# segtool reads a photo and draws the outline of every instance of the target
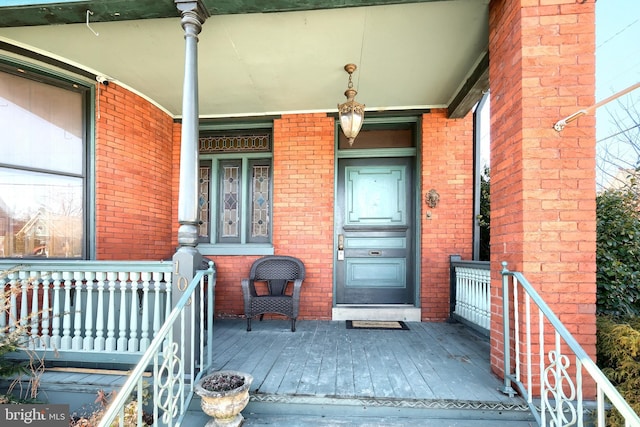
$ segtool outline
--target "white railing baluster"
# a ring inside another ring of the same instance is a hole
[[[81,350],[83,342],[82,335],[82,298],[83,294],[82,287],[82,282],[84,276],[82,272],[74,272],[73,275],[74,297],[74,315],[73,322],[74,332],[72,342],[72,350]]]
[[[20,282],[18,279],[18,273],[10,273],[9,277],[10,279],[10,306],[8,324],[9,322],[9,335],[15,332],[17,327],[18,317],[17,296],[20,291]]]
[[[172,274],[169,272],[165,272],[161,274],[165,284],[166,300],[166,309],[162,319],[163,323],[168,316],[171,311],[172,307],[172,284],[171,280]]]
[[[118,279],[120,283],[120,297],[119,318],[118,323],[119,333],[117,343],[117,351],[127,351],[127,286],[128,274],[124,272],[118,272]]]
[[[160,290],[162,274],[159,272],[154,272],[153,275],[154,297],[153,326],[153,335],[156,336],[161,326],[161,322],[160,313],[161,315],[160,306],[161,297]]]
[[[41,272],[40,275],[42,278],[42,295],[43,293],[42,302],[41,341],[42,347],[46,349],[50,348],[51,344],[50,321],[51,323],[50,295],[52,282],[50,273],[46,272]]]
[[[129,325],[129,329],[128,352],[136,352],[139,350],[138,327],[138,312],[142,302],[137,291],[138,289],[138,283],[140,275],[138,272],[130,272],[131,296],[130,319]]]
[[[151,275],[151,273],[147,272],[142,272],[141,274],[143,295],[142,302],[141,325],[141,330],[140,351],[145,351],[150,343],[149,334],[149,324],[150,320],[149,315],[149,290]]]
[[[117,273],[111,271],[107,273],[109,298],[108,302],[107,313],[107,337],[105,343],[105,351],[116,351],[115,326],[115,293],[116,285],[115,281],[117,277]]]
[[[472,311],[473,313],[472,306],[473,292],[471,286],[471,281],[468,273],[468,269],[463,269],[463,275],[462,280],[463,278],[464,300],[464,315],[469,321],[473,322]]]
[[[469,313],[471,321],[475,324],[479,324],[478,319],[478,295],[477,276],[469,269],[467,278],[469,293]]]
[[[51,344],[53,348],[57,350],[61,348],[61,312],[60,308],[61,302],[61,284],[62,272],[52,272],[53,284],[53,309],[51,319],[52,317],[52,333]]]
[[[63,273],[64,285],[64,310],[62,316],[63,321],[62,328],[61,350],[67,350],[71,349],[72,340],[71,333],[71,307],[72,273],[68,271]]]
[[[29,348],[34,349],[39,347],[40,341],[40,332],[39,334],[41,315],[41,308],[39,304],[39,288],[40,290],[39,282],[40,280],[38,272],[34,271],[29,271],[29,282],[31,283],[32,291],[31,311],[29,315],[30,325],[30,330],[29,334],[30,338],[28,344]]]
[[[29,306],[28,302],[29,286],[28,272],[24,271],[19,271],[21,299],[20,304],[21,305],[20,312],[20,316],[18,320],[18,324],[20,327],[20,343],[25,344],[29,342],[27,326],[29,325]]]
[[[513,292],[514,332],[515,361],[516,361],[515,365],[516,369],[515,371],[516,377],[520,378],[521,371],[520,370],[520,327],[519,310],[518,287],[516,282],[513,287],[512,292]]]
[[[104,333],[105,326],[104,321],[104,299],[105,281],[107,277],[106,272],[96,272],[97,288],[97,292],[96,315],[95,319],[96,329],[93,350],[100,351],[105,351],[105,343],[106,339]]]
[[[598,415],[597,419],[598,423],[597,422],[598,427],[606,427],[605,420],[606,416],[605,405],[605,398],[602,387],[598,383],[597,390],[596,394]]]
[[[532,386],[533,377],[531,366],[532,354],[531,325],[530,319],[531,321],[530,308],[531,310],[530,298],[528,294],[525,294],[525,316],[527,325],[525,329],[526,335],[526,341],[527,373],[527,383],[530,390]]]
[[[577,397],[577,402],[578,406],[577,411],[578,418],[577,425],[582,426],[584,425],[583,418],[584,409],[583,404],[583,391],[582,386],[583,388],[582,375],[582,363],[577,356],[575,360],[576,368],[576,375]]]
[[[84,327],[85,331],[82,346],[83,350],[90,351],[94,349],[94,333],[93,329],[94,321],[93,290],[94,286],[95,272],[86,272],[84,275],[84,279],[86,283],[86,292],[85,315]]]
[[[483,327],[488,330],[490,329],[491,321],[491,275],[490,270],[483,271],[484,283],[484,289],[482,298],[483,302],[483,316],[484,318]]]

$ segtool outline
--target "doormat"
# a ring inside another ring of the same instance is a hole
[[[346,325],[347,329],[364,329],[387,330],[409,330],[409,328],[404,321],[373,321],[347,320]]]

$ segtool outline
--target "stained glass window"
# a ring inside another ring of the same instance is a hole
[[[201,161],[200,166],[200,242],[211,244],[246,244],[271,242],[271,202],[272,180],[271,138],[269,133],[258,133],[246,134],[237,132],[229,135],[211,135],[201,136],[199,143]]]
[[[210,162],[205,162],[200,166],[199,175],[199,193],[198,197],[199,213],[199,234],[200,238],[209,236],[209,221],[210,199],[210,179],[211,169]]]
[[[240,166],[233,164],[228,165],[223,165],[222,170],[222,191],[221,198],[222,202],[221,207],[221,238],[235,238],[239,237],[239,220],[240,210],[239,201],[240,193]]]
[[[269,233],[270,185],[270,166],[253,165],[252,212],[251,219],[252,217],[251,238],[268,237]]]

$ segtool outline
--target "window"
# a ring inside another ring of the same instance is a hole
[[[256,131],[251,132],[201,135],[199,142],[200,163],[199,178],[199,202],[200,216],[199,239],[202,244],[233,246],[240,245],[271,246],[271,215],[272,169],[271,136],[269,131]]]
[[[0,258],[23,258],[38,257],[61,258],[84,258],[86,254],[85,194],[87,185],[86,172],[86,116],[85,112],[88,89],[66,81],[58,80],[20,68],[6,66],[0,69],[0,127],[2,134],[0,141],[0,247]]]

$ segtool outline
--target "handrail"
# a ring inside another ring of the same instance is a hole
[[[80,260],[38,259],[24,258],[26,259],[10,259],[0,260],[0,271],[5,270],[9,270],[17,267],[21,270],[35,270],[51,272],[72,271],[86,272],[111,271],[117,271],[130,272],[134,271],[163,272],[170,272],[174,269],[171,261],[130,261],[120,260],[116,261],[94,260]]]
[[[597,426],[604,427],[606,412],[605,396],[624,418],[627,427],[640,427],[640,419],[604,374],[527,280],[522,273],[508,271],[506,262],[502,262],[503,318],[504,384],[502,391],[506,394],[515,394],[512,384],[516,386],[527,402],[539,425],[575,425],[582,426],[588,422],[583,419],[585,410],[583,400],[582,382],[583,367],[596,385],[596,404]],[[555,330],[554,344],[548,354],[544,353],[545,336],[544,331],[545,319]],[[539,366],[534,366],[531,361],[533,350],[531,339],[532,332],[539,333]],[[533,402],[533,379],[536,375],[539,379],[540,399],[539,406]],[[568,368],[571,363],[570,357],[562,353],[568,346],[575,358],[575,384]],[[531,300],[538,307],[538,321],[537,332],[531,321]],[[518,300],[518,284],[525,291],[524,308]],[[509,287],[510,278],[512,277],[514,306],[510,308]],[[524,331],[520,331],[521,323],[519,317],[524,312]],[[519,341],[523,333],[526,338],[525,344]],[[515,349],[515,358],[511,359],[511,349]],[[526,379],[522,373],[523,368],[526,372]],[[509,318],[513,309],[513,319]],[[511,343],[512,335],[515,342]],[[509,327],[513,323],[513,330]]]
[[[154,380],[153,389],[153,409],[154,425],[158,425],[159,410],[163,410],[162,423],[167,426],[179,426],[193,397],[195,383],[212,364],[214,281],[215,274],[214,265],[210,260],[208,270],[197,271],[194,277],[134,369],[101,418],[98,427],[109,427],[119,416],[119,425],[124,426],[125,418],[137,420],[136,424],[142,427],[143,405],[143,375],[151,363],[153,363]],[[196,310],[190,310],[190,318],[185,321],[185,308],[195,302],[194,295],[199,288],[199,307],[205,307],[205,276],[208,276],[207,296],[206,331],[205,336],[205,310],[199,310],[199,366],[196,365],[193,355],[190,359],[189,372],[185,372],[186,361],[185,356],[184,334],[188,320],[191,333],[191,351],[194,351],[194,341],[196,337]],[[134,391],[137,393],[133,410],[127,407],[129,398]],[[191,379],[189,392],[185,394],[185,379]],[[174,342],[174,331],[180,335]],[[206,345],[206,358],[204,351]],[[125,406],[127,411],[125,416]],[[198,373],[194,376],[197,369]]]

